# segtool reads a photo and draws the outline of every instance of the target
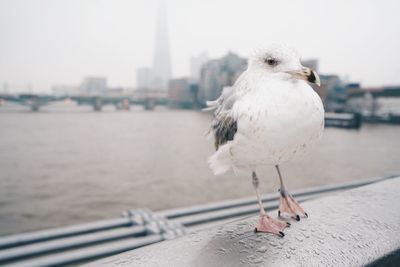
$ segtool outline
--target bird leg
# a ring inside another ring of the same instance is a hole
[[[279,167],[278,165],[274,166],[276,167],[280,181],[280,199],[279,204],[278,217],[281,217],[281,214],[287,214],[292,218],[298,221],[300,221],[300,216],[304,217],[308,217],[308,215],[295,199],[293,198],[285,188]]]
[[[253,172],[252,175],[253,185],[255,189],[260,209],[260,212],[256,227],[255,228],[255,232],[263,232],[272,233],[278,235],[282,237],[284,236],[283,229],[291,225],[290,224],[290,223],[278,220],[271,217],[267,215],[262,204],[262,202],[260,196],[258,186],[259,188],[259,180],[255,172]]]

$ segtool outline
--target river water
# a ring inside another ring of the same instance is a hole
[[[45,107],[40,113],[31,113],[24,108],[8,105],[0,107],[0,235],[61,226],[118,216],[124,210],[143,207],[158,210],[254,195],[250,175],[235,176],[231,173],[215,178],[207,166],[207,157],[213,153],[213,145],[203,135],[211,119],[211,115],[195,111],[171,110],[160,108],[153,111],[145,111],[138,107],[130,111],[115,111],[110,107],[101,112],[94,112],[88,107],[67,106],[63,103]],[[400,170],[400,127],[387,125],[364,125],[360,131],[328,128],[320,144],[308,156],[282,166],[282,171],[289,189],[293,189],[386,175]],[[262,192],[272,192],[278,189],[277,175],[271,166],[259,170]]]

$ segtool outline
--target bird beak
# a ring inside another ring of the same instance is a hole
[[[302,67],[302,69],[300,70],[287,72],[290,74],[295,78],[304,80],[310,83],[316,84],[316,85],[320,86],[320,79],[318,74],[313,70],[307,67]]]

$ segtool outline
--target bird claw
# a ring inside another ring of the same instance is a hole
[[[283,238],[285,235],[282,231],[279,231],[277,235],[278,235],[278,236]],[[259,232],[257,228],[258,227],[255,227],[254,232],[254,233],[258,233]],[[290,224],[288,222],[288,228]]]
[[[283,190],[280,190],[281,194],[278,213],[278,217],[282,217],[283,213],[287,214],[293,219],[297,221],[300,221],[300,216],[308,218],[308,215],[293,197],[287,192]]]
[[[255,233],[262,232],[270,233],[275,234],[282,237],[284,236],[283,231],[285,228],[290,226],[290,223],[282,221],[272,218],[265,214],[260,214],[257,224],[254,230]]]

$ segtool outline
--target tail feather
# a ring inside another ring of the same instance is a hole
[[[206,111],[211,111],[216,109],[218,107],[216,106],[212,106],[204,108],[201,110],[205,112]]]
[[[230,150],[231,145],[230,143],[226,143],[226,144],[222,146],[209,158],[208,162],[209,166],[215,175],[221,175],[225,173],[231,169],[232,168],[232,164]]]
[[[217,109],[219,103],[219,99],[212,101],[206,101],[206,106],[208,107],[203,108],[202,111],[211,111]]]

